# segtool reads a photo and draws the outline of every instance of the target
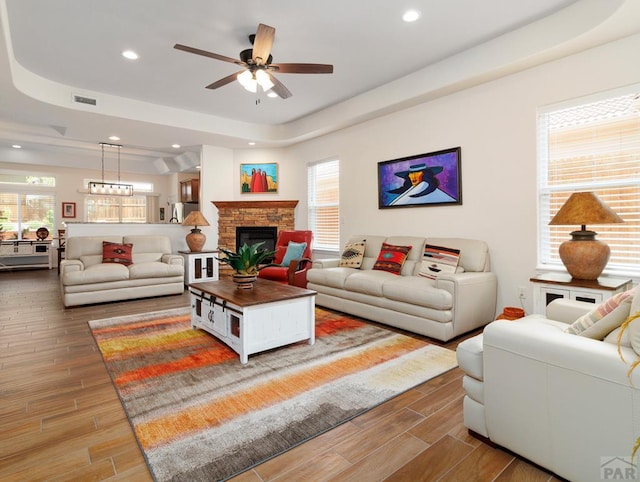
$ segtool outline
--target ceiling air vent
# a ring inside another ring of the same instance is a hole
[[[97,106],[97,99],[91,98],[90,97],[73,94],[72,95],[72,101],[75,103],[94,106]]]

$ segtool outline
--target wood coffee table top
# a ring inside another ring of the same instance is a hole
[[[242,307],[292,299],[302,297],[315,296],[318,292],[267,280],[257,279],[252,289],[238,289],[235,283],[230,279],[221,279],[221,280],[189,284],[189,287],[224,300],[237,306]]]

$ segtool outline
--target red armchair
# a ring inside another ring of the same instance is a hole
[[[258,274],[259,278],[285,283],[303,288],[306,288],[307,282],[307,270],[312,266],[312,251],[313,231],[281,231],[276,242],[276,252],[273,264],[268,265],[260,270]],[[287,266],[282,265],[290,241],[297,243],[307,243],[301,258],[296,259],[292,259]]]

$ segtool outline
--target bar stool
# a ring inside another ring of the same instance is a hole
[[[65,248],[66,238],[65,240],[66,229],[59,229],[58,232],[58,242],[57,253],[58,269],[58,273],[60,273],[60,264],[63,257],[65,253]]]

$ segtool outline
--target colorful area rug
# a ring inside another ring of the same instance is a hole
[[[206,332],[191,329],[188,307],[139,315],[90,321],[90,326],[154,478],[158,481],[207,481],[227,479],[330,429],[399,394],[456,366],[455,352],[447,349],[375,326],[340,313],[316,308],[316,344],[311,346],[304,342],[249,356],[249,364],[241,365],[237,354]]]

